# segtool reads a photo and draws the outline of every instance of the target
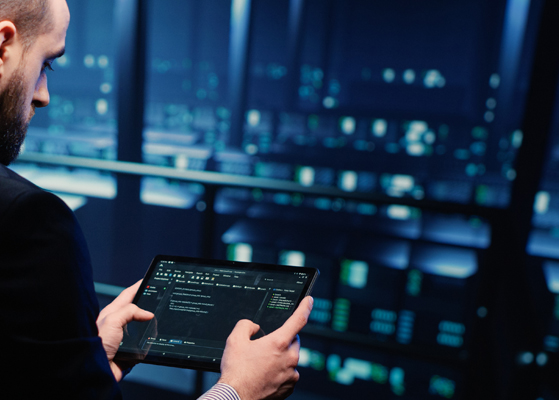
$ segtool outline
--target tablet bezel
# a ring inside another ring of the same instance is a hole
[[[310,267],[301,267],[262,263],[198,258],[180,256],[160,255],[154,257],[134,298],[132,303],[137,304],[152,274],[162,261],[178,263],[189,263],[198,266],[219,267],[246,270],[278,271],[281,272],[304,272],[310,274],[311,278],[307,282],[296,302],[295,309],[304,297],[310,295],[315,282],[320,273],[318,269]],[[220,367],[221,357],[215,361],[206,361],[191,359],[178,358],[170,356],[153,355],[148,351],[145,355],[138,352],[123,351],[119,349],[115,357],[115,361],[153,364],[215,372],[220,372]]]

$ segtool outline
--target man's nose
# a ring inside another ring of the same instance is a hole
[[[50,95],[48,89],[47,78],[46,74],[42,74],[35,88],[33,99],[33,104],[37,107],[45,107],[49,104],[50,100]]]

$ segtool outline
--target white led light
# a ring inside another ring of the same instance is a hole
[[[188,157],[184,154],[178,154],[175,158],[175,168],[179,169],[183,169],[183,170],[188,168],[189,161]]]
[[[248,244],[242,243],[240,243],[235,245],[234,250],[234,261],[237,261],[248,262],[252,261],[252,246]]]
[[[406,69],[403,74],[403,78],[404,82],[408,84],[412,84],[415,80],[416,75],[414,70],[410,69]]]
[[[89,54],[84,57],[84,65],[88,68],[93,68],[95,64],[95,58],[93,55]]]
[[[97,62],[99,67],[103,69],[107,68],[109,64],[109,60],[107,56],[106,55],[102,55],[98,58]]]
[[[543,191],[541,191],[536,194],[534,205],[534,212],[541,215],[547,213],[549,206],[550,200],[550,196],[549,192]]]
[[[421,156],[425,154],[426,148],[424,144],[420,143],[410,143],[406,148],[407,153],[412,156]]]
[[[280,260],[280,264],[284,265],[295,266],[301,267],[305,265],[305,255],[303,252],[295,251],[284,251],[281,255]]]
[[[353,134],[355,131],[356,127],[356,123],[355,118],[351,117],[343,117],[340,124],[341,130],[344,134],[349,135]]]
[[[392,178],[392,186],[393,186],[400,190],[408,191],[412,189],[414,185],[414,179],[412,176],[406,175],[394,175]]]
[[[389,83],[393,82],[396,76],[396,75],[395,71],[391,68],[386,68],[385,70],[384,68],[382,75],[385,82]]]
[[[392,205],[387,208],[387,214],[389,218],[397,220],[407,220],[411,218],[411,208],[406,206]]]
[[[109,105],[106,99],[98,99],[96,103],[96,112],[100,115],[102,116],[107,114],[108,113]]]
[[[254,127],[260,124],[261,118],[261,113],[257,110],[249,110],[247,114],[247,121],[250,126]]]
[[[350,192],[351,192],[355,191],[357,187],[358,177],[357,173],[353,171],[344,171],[341,175],[340,184],[340,188],[345,191]]]
[[[301,347],[299,351],[299,358],[298,365],[302,367],[306,367],[310,366],[310,363],[311,353],[309,349]]]
[[[383,119],[377,119],[373,121],[372,128],[372,132],[374,136],[378,137],[382,137],[386,135],[387,131],[387,121]]]
[[[304,186],[311,186],[314,184],[315,172],[314,168],[310,167],[301,167],[299,171],[299,183]]]

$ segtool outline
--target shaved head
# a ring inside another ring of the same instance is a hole
[[[0,0],[0,21],[8,20],[14,23],[16,27],[24,45],[24,49],[27,50],[39,35],[49,32],[53,27],[53,23],[50,11],[50,0]]]

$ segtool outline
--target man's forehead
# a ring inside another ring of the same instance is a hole
[[[51,18],[53,18],[54,28],[55,31],[63,31],[65,35],[65,33],[68,27],[70,19],[70,14],[68,6],[66,0],[50,0],[50,4]]]
[[[49,0],[50,4],[50,10],[53,26],[52,30],[47,35],[49,41],[55,41],[55,43],[50,50],[49,58],[55,58],[60,56],[64,53],[64,49],[66,33],[69,23],[70,15],[66,0]]]

